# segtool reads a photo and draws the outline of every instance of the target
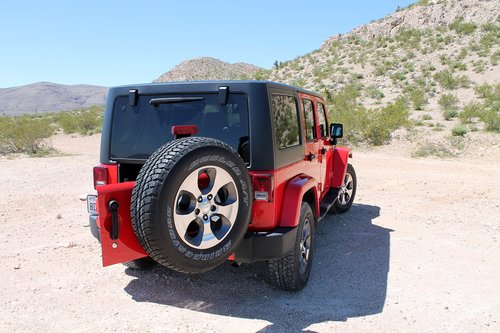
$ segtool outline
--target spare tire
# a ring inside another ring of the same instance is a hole
[[[250,178],[245,164],[239,155],[228,145],[216,139],[200,137],[189,137],[172,141],[159,148],[146,162],[140,171],[132,193],[131,212],[133,230],[144,249],[156,262],[180,272],[189,273],[203,272],[214,268],[226,260],[243,238],[250,220],[252,203]]]

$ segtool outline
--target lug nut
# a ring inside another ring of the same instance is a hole
[[[197,216],[200,212],[200,211],[197,207],[197,209],[195,209],[195,213]]]
[[[203,219],[206,220],[208,219],[208,216],[207,215],[203,215]]]
[[[198,202],[202,202],[203,199],[201,195],[198,199]]]
[[[214,205],[211,206],[211,210],[213,213],[216,209],[216,206]]]
[[[208,200],[212,200],[213,197],[210,193],[207,197]]]

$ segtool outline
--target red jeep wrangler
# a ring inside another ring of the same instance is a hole
[[[180,272],[193,273],[211,270],[229,258],[238,264],[267,260],[270,282],[283,289],[294,291],[302,289],[307,282],[312,265],[315,224],[330,211],[344,213],[352,206],[356,190],[356,175],[347,158],[352,157],[348,148],[336,147],[336,139],[342,137],[342,124],[328,124],[325,104],[320,95],[299,88],[270,82],[216,81],[136,85],[111,88],[108,97],[101,140],[100,165],[93,170],[97,196],[88,196],[91,231],[102,243],[102,257],[104,266],[121,263],[133,268],[145,268],[158,263]]]

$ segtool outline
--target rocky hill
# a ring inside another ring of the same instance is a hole
[[[221,80],[225,79],[230,80],[235,80],[251,76],[263,69],[250,64],[240,63],[231,64],[214,58],[204,57],[184,61],[159,77],[153,82],[189,81],[200,80]]]
[[[108,88],[99,86],[85,85],[64,85],[47,82],[41,82],[23,86],[0,89],[0,115],[8,115],[10,116],[28,113],[41,113],[84,108],[94,105],[104,104],[106,97]]]
[[[500,132],[500,0],[421,0],[382,19],[363,25],[346,34],[332,36],[321,45],[319,49],[298,58],[280,63],[278,67],[266,72],[265,79],[296,85],[321,92],[333,103],[340,97],[355,96],[352,104],[377,111],[404,97],[408,103],[414,126],[408,133],[418,138],[449,142],[450,130],[455,136],[468,137],[479,137],[483,129],[492,132]],[[500,146],[499,135],[491,137],[494,145]]]

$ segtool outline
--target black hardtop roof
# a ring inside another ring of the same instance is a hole
[[[188,92],[216,92],[220,86],[225,86],[229,87],[229,91],[243,92],[259,86],[262,87],[271,87],[279,89],[292,91],[312,95],[321,98],[323,97],[318,93],[293,86],[281,83],[269,81],[216,80],[214,81],[186,81],[170,82],[154,83],[132,84],[114,87],[110,88],[110,95],[120,95],[127,94],[132,89],[137,89],[140,94],[155,94],[169,92],[187,93]]]

